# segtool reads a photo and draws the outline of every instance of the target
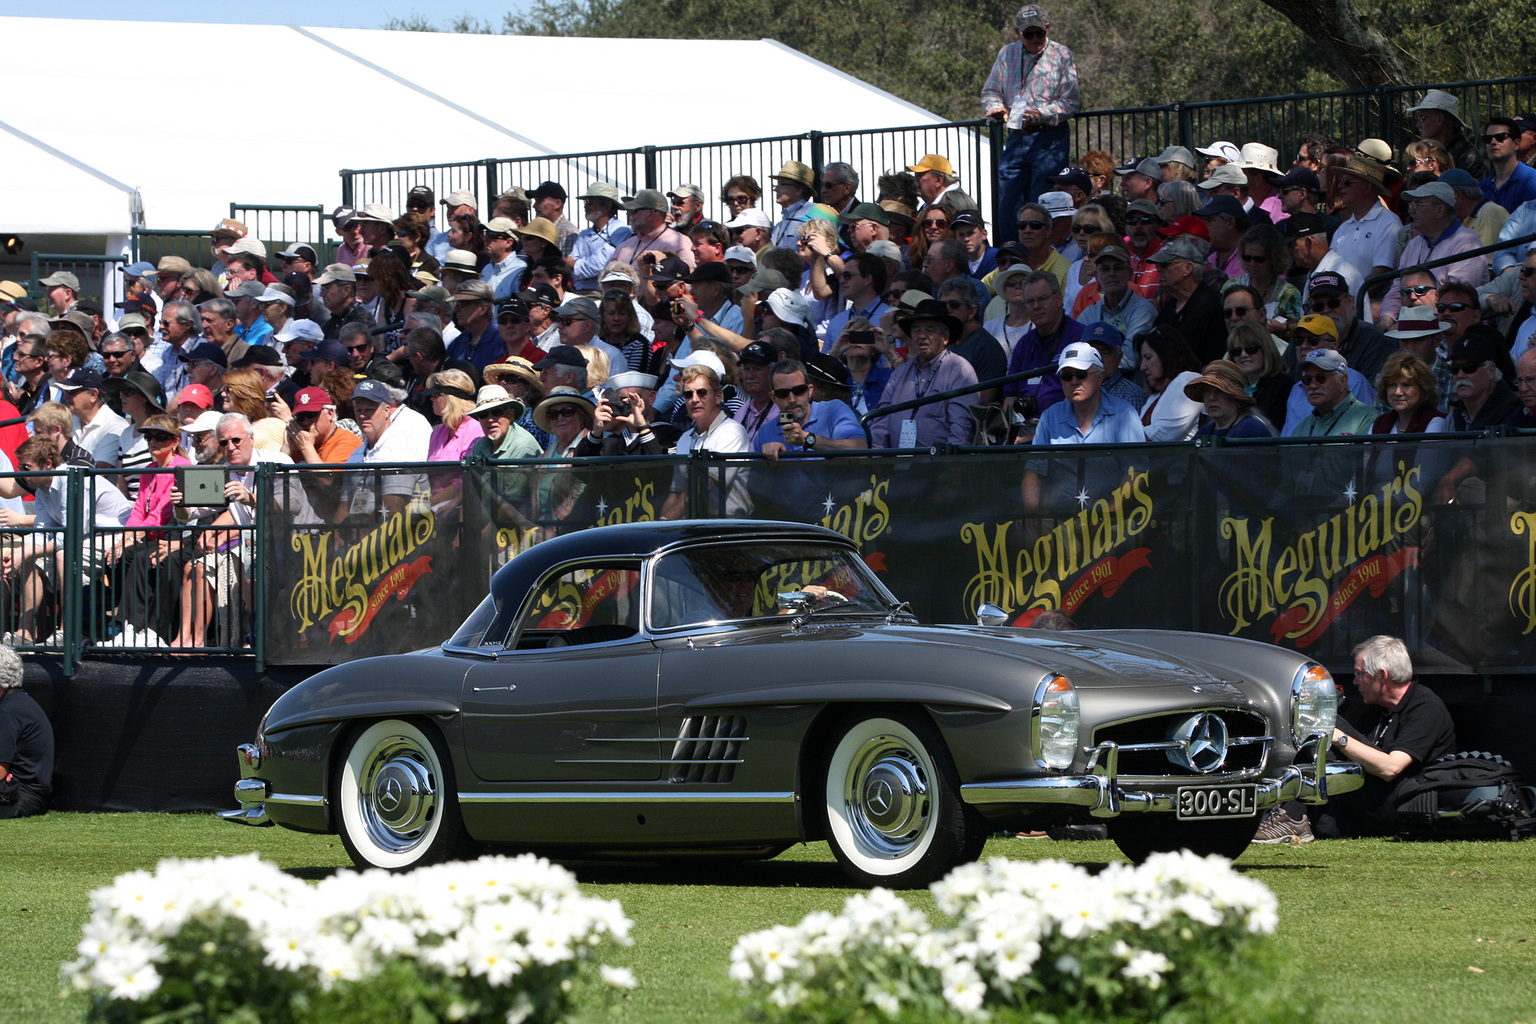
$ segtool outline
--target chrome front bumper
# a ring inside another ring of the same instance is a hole
[[[1186,786],[1205,784],[1215,788],[1224,784],[1213,778],[1195,775],[1168,779],[1155,790],[1131,790],[1122,788],[1117,778],[1119,747],[1108,741],[1091,750],[1088,773],[964,784],[961,788],[964,801],[974,805],[1008,805],[1087,808],[1093,817],[1107,818],[1126,813],[1174,813],[1177,790]],[[1315,760],[1311,764],[1286,766],[1277,778],[1256,779],[1258,811],[1295,799],[1308,804],[1324,804],[1330,797],[1359,789],[1364,783],[1362,767],[1354,762],[1327,762],[1328,743],[1317,743]],[[1255,782],[1244,778],[1227,784]]]
[[[234,788],[235,801],[240,805],[238,809],[218,812],[218,816],[224,820],[254,826],[269,826],[273,824],[267,816],[266,801],[270,794],[270,784],[255,775],[261,764],[261,753],[254,744],[242,744],[237,749],[237,758],[242,776]]]

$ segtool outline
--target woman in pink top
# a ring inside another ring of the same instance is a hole
[[[173,472],[144,472],[134,508],[125,524],[125,531],[108,557],[117,564],[121,585],[119,613],[126,623],[118,643],[134,647],[164,647],[163,635],[177,620],[176,598],[179,590],[169,579],[163,579],[171,551],[181,544],[165,528],[174,522],[174,507],[170,499],[176,476]],[[159,414],[148,417],[138,429],[146,440],[151,456],[151,467],[161,471],[192,464],[179,443],[182,427],[175,417]]]
[[[455,369],[446,369],[433,374],[428,379],[426,393],[431,396],[434,414],[442,421],[431,431],[427,458],[429,462],[461,462],[475,441],[485,435],[479,422],[468,415],[474,406],[476,395],[473,382],[466,372]],[[432,507],[436,516],[457,519],[462,497],[461,475],[457,473],[429,473]]]

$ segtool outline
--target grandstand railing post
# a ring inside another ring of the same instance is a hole
[[[813,174],[813,188],[816,194],[820,194],[825,158],[825,146],[823,132],[816,130],[812,130],[806,134],[810,144],[810,164]]]
[[[354,172],[348,169],[344,169],[339,172],[342,182],[342,190],[341,205],[352,207],[354,204],[354,193],[353,180]]]
[[[73,465],[65,470],[67,492],[63,535],[64,553],[64,578],[61,582],[62,671],[67,678],[74,675],[82,656],[83,586],[81,577],[83,549],[86,541],[84,528],[86,503],[84,489],[87,482],[87,469]]]
[[[641,148],[644,168],[644,183],[643,187],[651,189],[658,189],[658,147],[649,145]]]
[[[482,208],[488,210],[494,205],[494,199],[499,193],[499,184],[497,178],[497,160],[493,158],[487,158],[480,162],[484,170],[486,195],[482,197]]]
[[[1378,115],[1378,138],[1389,140],[1393,138],[1392,129],[1393,99],[1382,87],[1378,86],[1370,89],[1370,94],[1376,104]]]
[[[253,523],[255,532],[252,561],[254,581],[252,588],[252,648],[257,673],[264,673],[266,665],[267,621],[266,622],[268,575],[266,571],[269,550],[268,509],[275,507],[289,508],[286,496],[280,504],[274,492],[276,463],[264,462],[256,465],[256,489],[257,501]],[[297,477],[286,476],[284,486],[299,486]]]
[[[1194,110],[1192,104],[1176,103],[1174,108],[1178,118],[1179,144],[1192,151],[1196,146],[1193,121]]]
[[[994,119],[988,123],[989,155],[989,166],[991,186],[991,222],[994,226],[994,231],[999,231],[1002,220],[1001,198],[1002,188],[999,179],[1001,160],[1006,142],[1006,122],[1000,119]],[[980,144],[980,136],[978,132],[978,149]],[[978,153],[977,166],[981,164]]]

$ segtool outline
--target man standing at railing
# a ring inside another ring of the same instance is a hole
[[[1027,4],[1016,13],[1014,29],[1019,41],[1002,46],[980,96],[987,118],[1006,121],[1010,132],[999,166],[997,187],[1001,189],[1000,223],[1010,223],[1022,202],[1035,201],[1046,188],[1046,178],[1070,162],[1067,121],[1080,107],[1077,71],[1071,49],[1048,38],[1051,26],[1045,9],[1037,4]]]

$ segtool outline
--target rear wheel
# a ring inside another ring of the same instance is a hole
[[[402,870],[459,857],[469,848],[453,791],[450,763],[435,737],[413,723],[400,720],[383,720],[368,727],[351,740],[341,765],[339,788],[342,842],[357,865]]]
[[[961,800],[956,769],[934,725],[918,714],[899,714],[855,720],[843,730],[829,761],[825,779],[825,802],[830,846],[844,871],[862,884],[912,888],[924,885],[979,854],[987,833]]]
[[[1160,815],[1135,815],[1111,819],[1108,823],[1108,835],[1129,859],[1138,865],[1154,853],[1184,849],[1201,856],[1217,854],[1232,860],[1244,852],[1257,832],[1260,817],[1198,821],[1183,821]]]

